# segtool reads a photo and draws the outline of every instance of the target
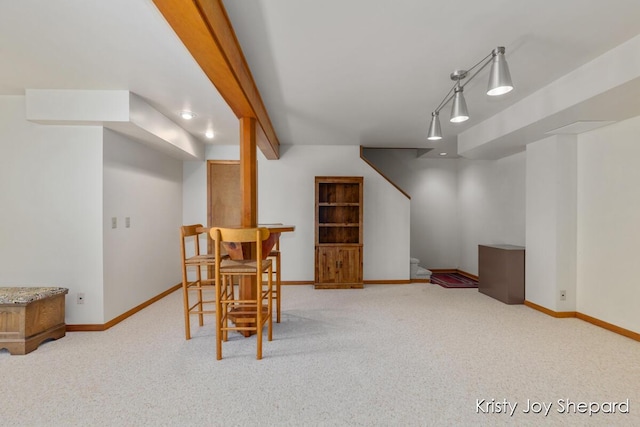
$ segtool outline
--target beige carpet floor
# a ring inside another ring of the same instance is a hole
[[[184,340],[181,295],[177,291],[105,332],[69,333],[61,340],[48,342],[27,356],[12,356],[0,349],[0,425],[17,426],[434,426],[511,425],[640,426],[640,343],[576,319],[554,319],[522,305],[506,305],[471,289],[447,289],[431,284],[367,286],[364,290],[315,290],[310,286],[283,287],[283,322],[274,326],[274,341],[264,343],[264,360],[255,361],[255,337],[243,338],[235,334],[223,347],[223,361],[215,361],[215,331],[211,317],[202,329],[194,325],[192,341]],[[550,404],[549,412],[526,412],[529,401]],[[580,413],[580,401],[601,409],[597,414]],[[615,414],[603,413],[609,402],[622,402]]]

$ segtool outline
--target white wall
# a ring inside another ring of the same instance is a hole
[[[424,159],[416,158],[407,170],[411,172],[411,178],[408,183],[408,190],[411,197],[411,236],[412,240],[411,251],[412,256],[420,260],[420,265],[429,269],[440,269],[457,268],[459,249],[458,229],[459,225],[457,195],[457,171],[458,161],[453,159]]]
[[[278,222],[295,225],[296,229],[294,233],[283,233],[280,239],[282,252],[282,278],[286,281],[314,281],[314,177],[327,175],[364,176],[364,280],[409,280],[410,237],[409,222],[410,208],[408,199],[359,158],[359,146],[282,146],[280,160],[267,160],[260,154],[258,158],[258,221],[264,223]],[[186,161],[184,171],[184,222],[206,222],[206,164]],[[208,151],[207,158],[220,160],[238,159],[238,147],[227,148],[216,146]]]
[[[457,269],[476,275],[478,274],[478,244],[505,244],[525,246],[525,198],[526,156],[524,152],[497,160],[476,160],[460,159],[458,169],[458,216],[459,252]]]
[[[555,149],[555,140],[532,143],[527,146],[527,182],[526,187],[527,207],[525,285],[526,299],[542,306],[555,310],[556,298],[555,300],[556,254],[555,235],[556,231],[555,214],[555,197],[550,193],[555,187],[555,165],[549,161],[553,156]]]
[[[25,98],[21,96],[1,96],[0,104],[0,219],[4,225],[0,230],[0,286],[60,286],[70,288],[66,301],[66,324],[103,324],[180,282],[178,226],[182,223],[182,162],[164,155],[98,126],[66,126],[34,124],[25,120]],[[118,216],[118,229],[111,230],[111,216]],[[77,293],[85,293],[85,304],[76,304]],[[131,216],[131,229],[124,229],[124,216]]]
[[[47,126],[25,121],[25,96],[0,96],[0,224],[0,286],[58,286],[70,288],[66,301],[66,322],[70,324],[103,323],[102,193],[102,127]],[[85,293],[86,303],[80,306],[74,302],[77,292]]]
[[[411,196],[411,256],[420,260],[420,265],[433,269],[459,269],[472,274],[478,274],[478,244],[502,244],[525,245],[525,152],[497,160],[437,159],[416,157],[416,150],[367,150],[367,156],[378,168]]]
[[[182,222],[182,162],[117,133],[104,129],[104,138],[104,323],[163,292],[181,282],[179,237],[178,230]],[[117,217],[117,228],[113,229],[111,225],[111,217]],[[130,217],[130,228],[125,227],[125,217]]]
[[[417,157],[416,149],[366,149],[365,155],[383,174],[406,192],[411,197],[410,202],[411,218],[410,216],[411,257],[420,260],[419,266],[434,269],[443,269],[456,268],[458,264],[458,237],[457,175],[458,159],[433,159]]]
[[[526,224],[526,300],[555,311],[575,311],[576,291],[576,229],[577,213],[576,154],[577,150],[576,137],[571,135],[550,137],[527,145]],[[560,301],[560,290],[566,290],[566,301]]]
[[[577,266],[578,288],[577,311],[636,332],[640,332],[640,311],[637,306],[640,299],[640,288],[636,274],[638,270],[638,243],[640,239],[640,192],[637,187],[640,182],[640,169],[637,164],[640,157],[640,116],[632,119],[578,136],[578,220],[577,224],[578,242],[578,257]]]
[[[321,146],[297,145],[285,147],[282,157],[276,161],[260,160],[258,170],[258,201],[260,222],[279,222],[296,225],[295,233],[284,233],[281,238],[283,280],[314,280],[314,208],[315,204],[314,185],[314,176],[364,176],[364,280],[409,280],[410,236],[410,204],[407,198],[360,158],[360,146]]]

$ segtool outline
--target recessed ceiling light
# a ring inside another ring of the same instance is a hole
[[[440,154],[440,156],[445,156],[448,154],[446,152],[442,152],[438,154]]]
[[[206,138],[211,139],[215,138],[214,137],[214,131],[212,130],[207,130],[205,134]]]
[[[184,119],[186,120],[190,120],[196,117],[196,114],[190,111],[185,110],[180,112],[180,116]]]

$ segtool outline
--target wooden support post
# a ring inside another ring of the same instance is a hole
[[[256,120],[251,117],[242,117],[240,120],[240,165],[242,204],[241,215],[241,225],[244,227],[257,227],[257,158],[256,135]],[[242,276],[240,286],[240,299],[255,299],[257,295],[256,282],[256,278],[252,276]],[[255,254],[256,248],[248,244],[243,246],[243,251],[246,257],[251,257]],[[251,335],[246,332],[245,336]]]
[[[242,117],[240,120],[240,163],[241,185],[242,200],[241,219],[241,225],[244,227],[257,227],[257,161],[256,138],[256,122],[255,118],[249,117]]]

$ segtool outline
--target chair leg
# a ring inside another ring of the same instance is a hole
[[[272,342],[272,322],[273,318],[272,305],[273,298],[272,268],[273,267],[269,266],[268,283],[268,305],[267,303],[268,311],[268,340]],[[280,296],[278,293],[278,306],[279,304]],[[279,313],[279,308],[278,311]]]
[[[188,283],[186,277],[183,277],[183,301],[184,305],[185,327],[185,334],[186,340],[190,340],[191,337],[190,332],[190,321],[189,306],[188,287]]]
[[[201,268],[199,265],[197,268],[197,287],[198,305],[198,309],[199,325],[201,328],[204,324],[203,306],[202,279]]]
[[[198,289],[198,310],[200,311],[199,316],[199,325],[201,328],[204,324],[204,314],[201,312],[204,311],[203,302],[203,292],[201,287],[199,288]]]
[[[223,286],[225,290],[225,298],[228,302],[228,300],[233,300],[233,294],[230,292],[233,292],[233,278],[230,276],[223,276]],[[228,312],[229,302],[224,304],[223,314],[224,330],[222,333],[222,341],[228,341],[228,329],[229,325]]]
[[[257,273],[256,278],[256,320],[257,350],[257,360],[262,359],[262,338],[263,334],[262,305],[262,275]],[[270,280],[271,275],[268,275],[269,279]]]
[[[216,354],[217,360],[222,360],[222,338],[221,334],[222,330],[222,319],[221,288],[221,281],[219,276],[217,274],[215,283],[216,301]]]
[[[276,258],[276,297],[277,295],[276,303],[276,307],[277,323],[280,323],[281,303],[281,263],[280,254],[278,254]]]

